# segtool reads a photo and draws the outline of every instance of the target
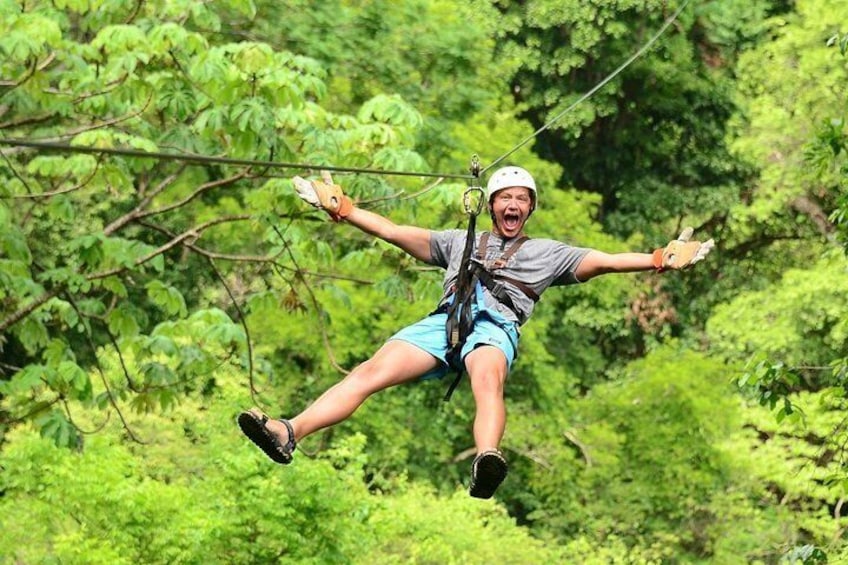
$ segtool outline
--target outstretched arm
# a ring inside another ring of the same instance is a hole
[[[594,277],[609,273],[620,273],[656,270],[652,254],[644,253],[623,253],[611,254],[595,250],[591,250],[582,260],[575,273],[578,280],[584,282]]]
[[[694,230],[690,227],[686,227],[676,239],[671,241],[663,248],[656,249],[653,253],[624,253],[610,254],[599,251],[593,250],[586,254],[575,272],[577,279],[584,282],[596,276],[608,273],[619,273],[654,270],[660,272],[670,269],[677,270],[687,268],[704,259],[714,246],[714,241],[710,239],[704,242],[690,240]]]
[[[344,194],[340,186],[334,183],[328,171],[322,171],[322,180],[309,181],[297,176],[292,179],[298,195],[305,201],[315,207],[324,209],[335,221],[345,220],[366,233],[373,235],[398,247],[418,259],[428,263],[431,259],[430,242],[430,231],[422,228],[399,225],[378,214],[355,207],[351,199]]]
[[[430,230],[413,226],[398,225],[387,218],[369,211],[354,207],[349,215],[343,219],[366,233],[373,235],[398,247],[417,259],[429,263],[431,259],[430,240],[431,234]]]

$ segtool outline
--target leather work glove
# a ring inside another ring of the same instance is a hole
[[[342,188],[333,182],[331,175],[328,171],[321,171],[322,180],[314,180],[310,181],[298,176],[292,178],[295,189],[299,197],[314,207],[324,209],[336,223],[347,217],[353,209],[353,201],[343,193]]]
[[[668,269],[683,269],[703,260],[715,245],[713,238],[703,242],[690,240],[693,234],[693,227],[686,227],[676,239],[670,242],[663,248],[656,249],[653,253],[653,264],[659,273]]]

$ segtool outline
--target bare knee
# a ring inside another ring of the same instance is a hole
[[[491,370],[482,371],[470,376],[472,388],[475,393],[490,395],[494,394],[499,395],[503,395],[504,384],[506,375],[500,371],[489,369]]]
[[[502,395],[508,369],[505,356],[501,351],[493,347],[483,347],[476,349],[467,356],[465,361],[474,394],[484,394],[489,395],[493,394]]]
[[[346,375],[340,383],[347,388],[354,389],[367,389],[369,379],[373,372],[370,360],[364,362],[357,366]]]
[[[392,374],[393,369],[389,363],[372,358],[362,363],[355,368],[343,379],[342,383],[345,387],[364,395],[369,395],[392,385]]]

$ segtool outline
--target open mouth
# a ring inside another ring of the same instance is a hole
[[[521,224],[521,215],[514,213],[504,213],[502,224],[504,229],[508,231],[513,231],[519,229]]]

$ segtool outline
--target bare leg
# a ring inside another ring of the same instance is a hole
[[[298,441],[317,431],[347,419],[372,394],[389,387],[413,380],[438,366],[439,361],[428,353],[415,346],[400,340],[391,340],[382,346],[373,357],[358,366],[339,382],[330,388],[302,412],[290,420],[295,436]],[[277,435],[283,443],[288,439],[287,430],[281,422],[269,420],[267,424],[268,429]]]
[[[481,346],[467,355],[465,361],[476,405],[476,412],[473,430],[475,444],[478,454],[486,450],[497,449],[503,436],[506,422],[506,411],[504,399],[504,386],[507,374],[507,363],[503,352],[492,346]]]

